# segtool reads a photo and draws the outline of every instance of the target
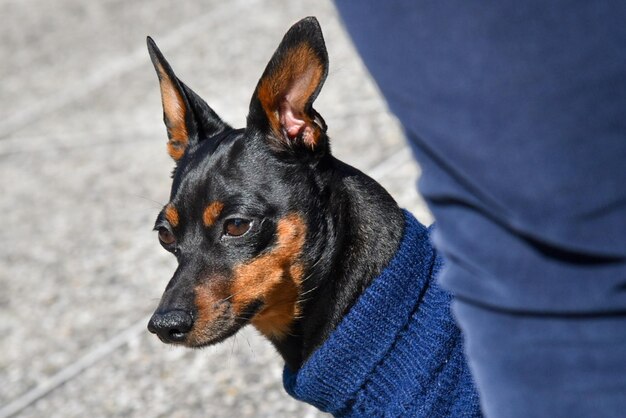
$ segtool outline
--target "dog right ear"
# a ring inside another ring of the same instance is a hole
[[[320,25],[314,17],[308,17],[294,24],[285,35],[266,68],[258,84],[251,100],[247,121],[248,128],[260,132],[270,139],[272,147],[279,150],[299,148],[313,151],[325,149],[327,139],[325,134],[326,126],[321,116],[313,109],[312,105],[322,87],[328,72],[328,57]]]
[[[220,133],[230,127],[206,104],[207,103],[176,77],[171,67],[158,48],[152,38],[147,37],[147,44],[150,57],[158,76],[160,87],[163,109],[163,114],[169,140],[167,146],[168,153],[177,162],[187,151],[199,142]]]

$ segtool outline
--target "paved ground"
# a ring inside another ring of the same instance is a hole
[[[175,266],[174,259],[161,249],[151,229],[155,215],[167,198],[172,164],[166,153],[157,81],[145,48],[145,35],[152,34],[180,77],[204,97],[228,121],[237,127],[243,124],[250,95],[266,63],[287,28],[300,17],[316,15],[324,28],[331,60],[330,76],[315,106],[327,120],[335,154],[379,179],[405,207],[411,208],[424,223],[431,220],[415,191],[414,184],[418,172],[403,142],[401,133],[361,66],[329,1],[293,2],[274,0],[249,0],[174,2],[166,1],[0,0],[0,37],[0,212],[2,216],[0,235],[0,416],[41,417],[316,417],[325,415],[286,396],[280,383],[281,361],[269,344],[250,328],[220,345],[199,352],[165,346],[145,330],[146,322]]]

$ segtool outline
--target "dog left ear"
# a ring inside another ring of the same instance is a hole
[[[248,128],[260,131],[270,139],[274,148],[291,150],[294,146],[303,145],[312,150],[318,149],[325,137],[326,125],[320,115],[313,109],[312,104],[321,89],[328,72],[328,57],[321,29],[316,18],[309,17],[299,21],[289,29],[267,66],[258,84],[251,100],[247,122]]]
[[[149,54],[158,76],[163,107],[163,113],[169,139],[167,147],[170,156],[177,161],[192,147],[200,141],[220,133],[229,127],[197,94],[176,77],[171,67],[158,48],[152,38],[148,37],[147,42]]]

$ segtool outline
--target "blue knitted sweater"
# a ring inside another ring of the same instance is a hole
[[[285,367],[283,377],[284,386],[290,395],[340,417],[481,417],[478,396],[463,355],[462,338],[448,308],[452,297],[435,283],[434,277],[441,266],[441,260],[430,245],[428,229],[422,225],[409,213],[405,211],[405,231],[398,251],[390,263],[365,291],[325,343],[295,372]]]

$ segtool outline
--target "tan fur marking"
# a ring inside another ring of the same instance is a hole
[[[219,201],[214,201],[205,208],[203,215],[203,220],[205,227],[209,227],[213,225],[219,217],[224,207],[224,203]]]
[[[261,299],[264,303],[264,308],[250,322],[264,335],[269,338],[282,338],[289,332],[289,328],[294,320],[299,314],[298,298],[303,272],[300,257],[306,234],[306,226],[303,220],[296,214],[290,214],[279,221],[277,228],[277,245],[272,251],[236,268],[234,272],[234,281],[232,287],[233,301],[233,309],[236,315],[240,315],[243,309],[252,302]]]
[[[160,64],[157,64],[157,69],[159,74],[161,94],[164,113],[166,118],[169,137],[167,148],[168,154],[175,160],[179,160],[183,155],[188,144],[188,134],[185,121],[186,113],[185,103],[180,93],[173,82]]]
[[[189,334],[186,344],[192,346],[201,346],[218,336],[227,328],[233,326],[244,314],[243,310],[251,303],[259,299],[264,302],[264,308],[252,318],[251,323],[264,335],[269,338],[280,339],[287,334],[292,323],[300,313],[298,298],[304,270],[300,257],[305,239],[306,229],[304,221],[297,214],[290,214],[279,221],[277,228],[277,244],[273,250],[235,268],[232,279],[216,276],[208,278],[194,290],[197,313],[193,328]]]
[[[195,320],[194,329],[198,329],[200,331],[210,327],[206,326],[214,321],[218,315],[218,312],[214,306],[218,300],[216,299],[214,294],[208,286],[199,286],[195,288],[195,305],[197,309],[198,316]]]
[[[195,304],[197,311],[197,315],[192,329],[188,336],[188,344],[193,346],[198,345],[203,345],[221,331],[221,327],[225,325],[220,319],[227,310],[228,290],[225,279],[218,277],[212,277],[203,284],[195,287]]]
[[[308,128],[304,140],[311,147],[315,146],[320,134],[320,129],[305,113],[305,107],[321,80],[323,73],[323,67],[319,59],[309,45],[303,43],[288,51],[282,63],[276,67],[275,71],[262,79],[258,89],[258,98],[269,120],[271,128],[278,138],[282,139],[283,135],[279,112],[284,101],[288,101],[290,106],[294,109],[295,116],[303,120]]]
[[[177,210],[170,202],[166,207],[164,212],[165,216],[165,217],[172,227],[174,227],[178,226],[179,220],[179,215]]]

